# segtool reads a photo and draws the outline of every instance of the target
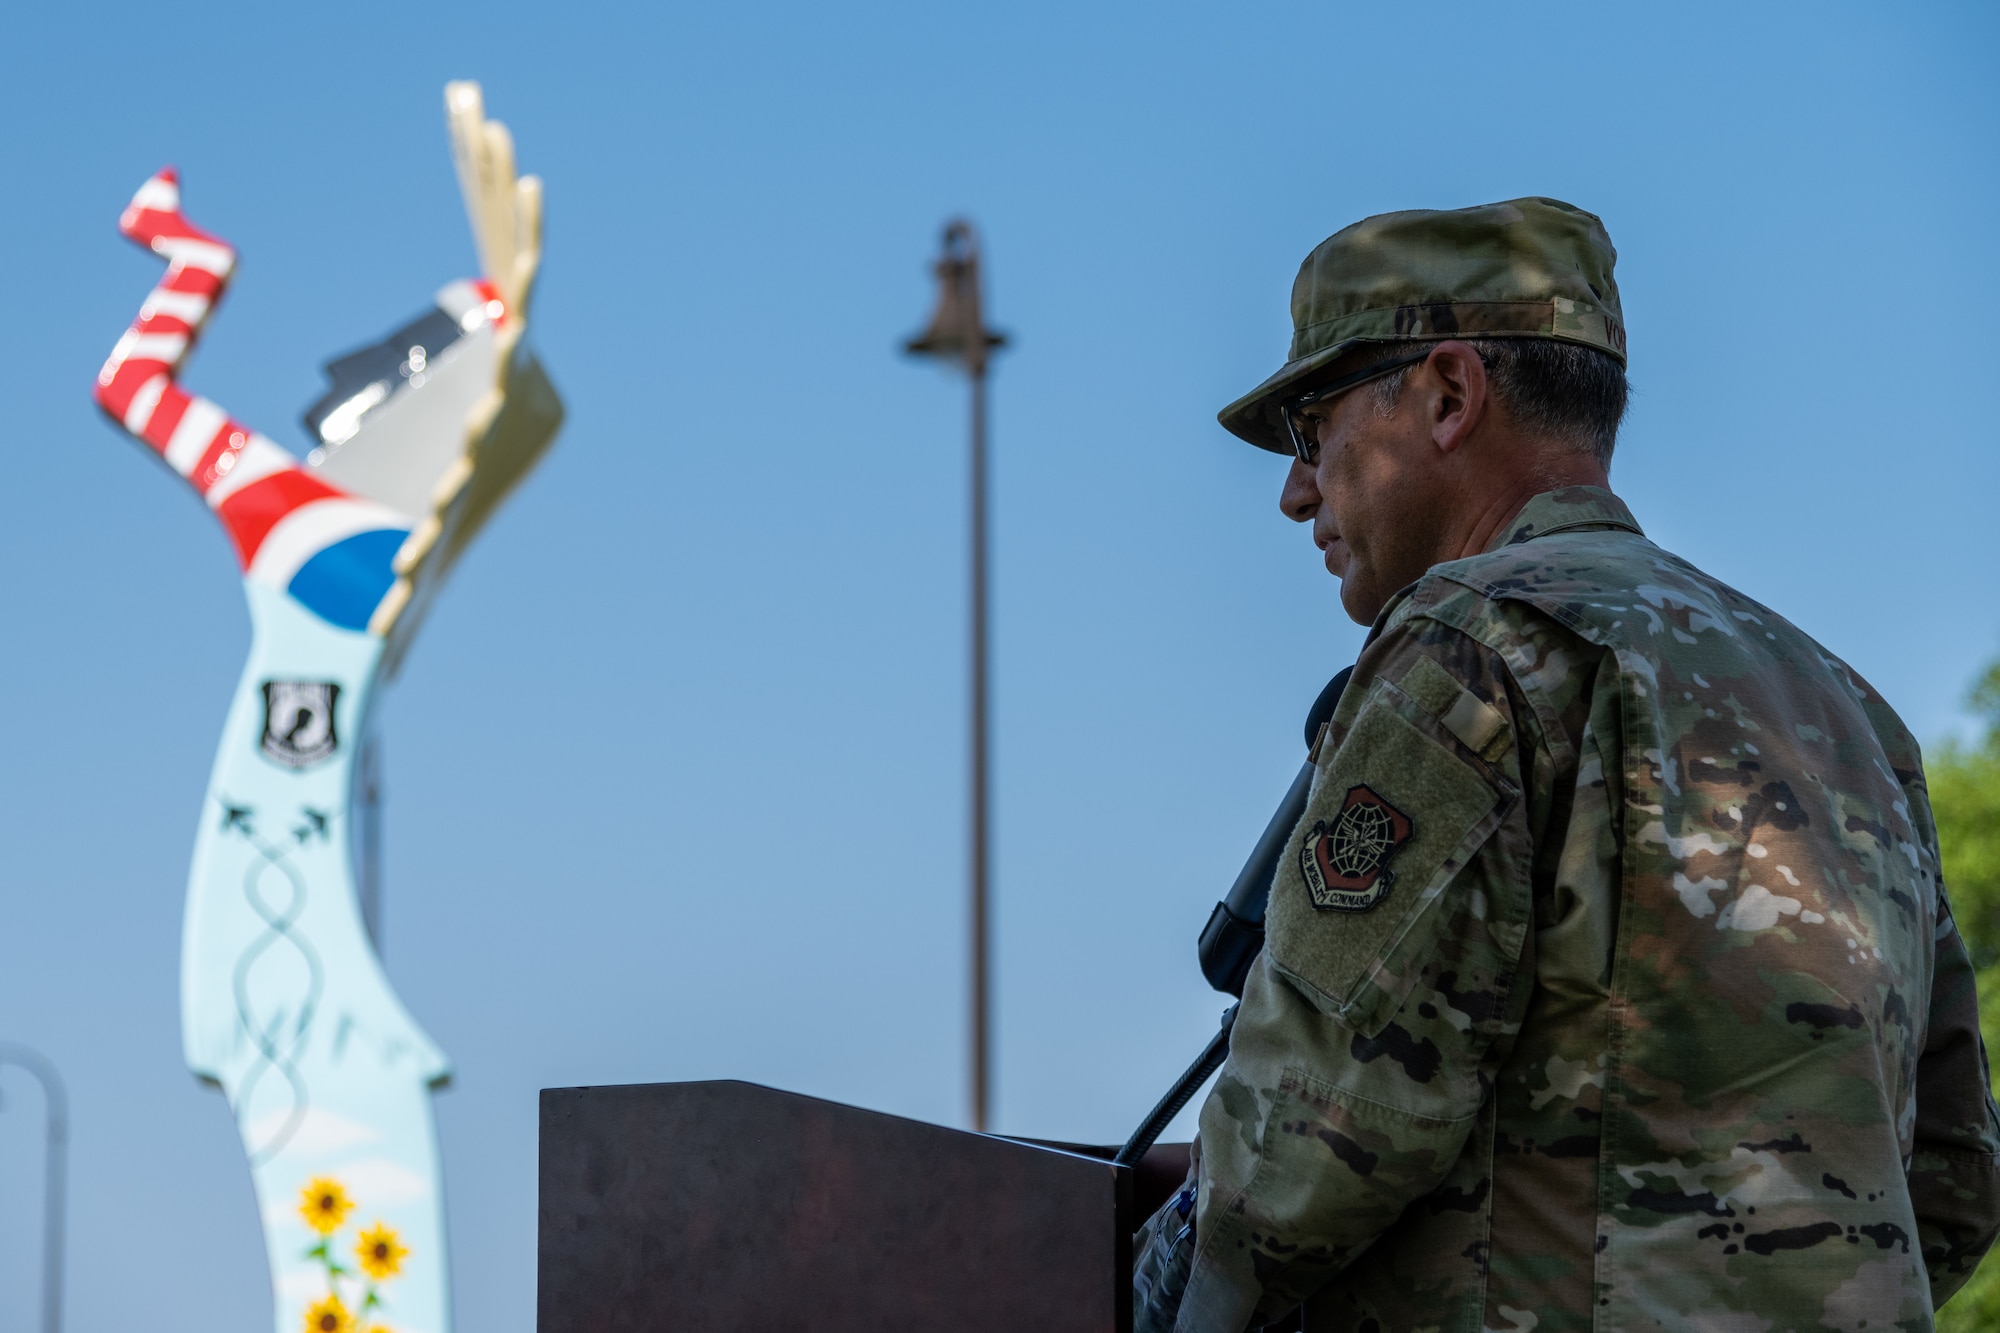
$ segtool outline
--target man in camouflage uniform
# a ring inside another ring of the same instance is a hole
[[[1349,687],[1315,748],[1316,784],[1272,886],[1265,948],[1249,975],[1224,1068],[1203,1109],[1191,1183],[1138,1236],[1134,1301],[1140,1330],[1233,1333],[1303,1309],[1304,1328],[1380,1333],[1609,1330],[1925,1329],[2000,1231],[2000,1131],[1978,1033],[1972,970],[1946,901],[1918,747],[1884,701],[1844,664],[1778,615],[1650,543],[1606,479],[1625,396],[1625,344],[1609,239],[1596,217],[1550,199],[1525,199],[1461,211],[1384,214],[1338,232],[1308,257],[1294,286],[1292,359],[1220,420],[1260,448],[1295,454],[1281,504],[1312,529],[1352,618],[1373,626]]]

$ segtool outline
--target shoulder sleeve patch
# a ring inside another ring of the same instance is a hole
[[[1312,904],[1316,909],[1355,912],[1370,910],[1382,901],[1396,878],[1388,863],[1411,839],[1415,830],[1414,821],[1365,784],[1348,788],[1335,818],[1318,820],[1306,831],[1298,862]]]
[[[1475,758],[1479,751],[1426,704],[1441,703],[1448,718],[1460,695],[1488,711],[1504,732],[1505,721],[1430,662],[1437,679],[1425,679],[1424,658],[1405,678],[1415,692],[1379,679],[1324,771],[1279,865],[1267,913],[1267,941],[1273,963],[1333,1015],[1365,1031],[1372,1015],[1391,1013],[1413,982],[1450,912],[1440,908],[1449,886],[1503,821],[1517,794]],[[1451,688],[1452,699],[1412,698],[1420,690],[1436,695],[1439,681]],[[1498,732],[1486,727],[1483,738],[1489,746]]]

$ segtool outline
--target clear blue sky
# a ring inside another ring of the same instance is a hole
[[[1790,616],[1873,680],[1927,739],[1954,732],[1968,680],[2000,647],[1992,315],[1999,309],[1996,18],[1991,6],[1506,5],[469,6],[39,6],[14,12],[0,60],[0,241],[11,267],[0,345],[9,482],[0,490],[0,1034],[44,1049],[67,1073],[75,1106],[70,1326],[174,1332],[264,1326],[268,1300],[248,1175],[224,1105],[180,1067],[177,928],[194,820],[248,627],[226,541],[195,499],[91,409],[89,380],[157,272],[112,226],[131,190],[163,162],[181,166],[191,215],[239,244],[245,260],[189,383],[293,446],[325,357],[383,334],[474,263],[444,145],[441,84],[476,77],[548,190],[548,246],[534,336],[572,414],[552,455],[470,553],[388,698],[387,964],[404,997],[459,1069],[439,1104],[461,1327],[519,1333],[532,1329],[537,1088],[734,1075],[947,1122],[962,1116],[963,390],[894,350],[927,313],[938,224],[965,209],[988,236],[991,315],[1017,339],[996,375],[998,1126],[1022,1134],[1115,1142],[1205,1038],[1221,1006],[1196,974],[1192,940],[1300,759],[1301,711],[1360,642],[1306,536],[1275,512],[1282,463],[1227,438],[1212,414],[1281,359],[1295,265],[1327,233],[1370,212],[1550,193],[1601,213],[1618,245],[1637,396],[1613,478],[1655,538]],[[29,1085],[0,1078],[0,1327],[32,1321],[37,1130]]]

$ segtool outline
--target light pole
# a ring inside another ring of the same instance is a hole
[[[383,780],[382,742],[379,730],[372,730],[364,737],[357,756],[358,778],[355,790],[355,848],[357,893],[364,927],[378,957],[382,956],[384,948],[381,857]]]
[[[941,255],[933,267],[939,282],[939,303],[926,330],[905,343],[907,353],[958,363],[970,382],[970,753],[970,1088],[973,1129],[986,1130],[990,1103],[989,828],[989,546],[987,481],[986,380],[991,353],[1006,344],[1004,337],[984,326],[977,235],[970,221],[955,218],[944,229]]]
[[[46,1132],[41,1333],[60,1333],[63,1271],[63,1243],[68,1123],[67,1097],[61,1080],[53,1065],[37,1051],[18,1043],[0,1042],[0,1065],[12,1064],[29,1072],[41,1083],[45,1100]]]

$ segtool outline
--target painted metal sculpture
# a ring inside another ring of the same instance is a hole
[[[355,889],[352,821],[356,742],[365,733],[374,689],[395,670],[431,597],[479,527],[554,438],[562,404],[522,339],[540,254],[541,184],[517,176],[505,127],[485,120],[477,84],[448,85],[446,119],[485,277],[444,287],[432,308],[379,343],[329,363],[330,390],[304,416],[315,443],[303,461],[177,383],[180,370],[236,265],[233,247],[187,222],[171,168],[146,181],[120,219],[120,232],[170,263],[97,379],[98,404],[196,489],[234,543],[254,627],[249,660],[230,707],[199,824],[183,925],[183,1044],[190,1069],[225,1090],[249,1157],[264,1225],[278,1331],[445,1333],[449,1326],[441,1184],[429,1094],[450,1073],[447,1059],[394,995],[365,929]]]

